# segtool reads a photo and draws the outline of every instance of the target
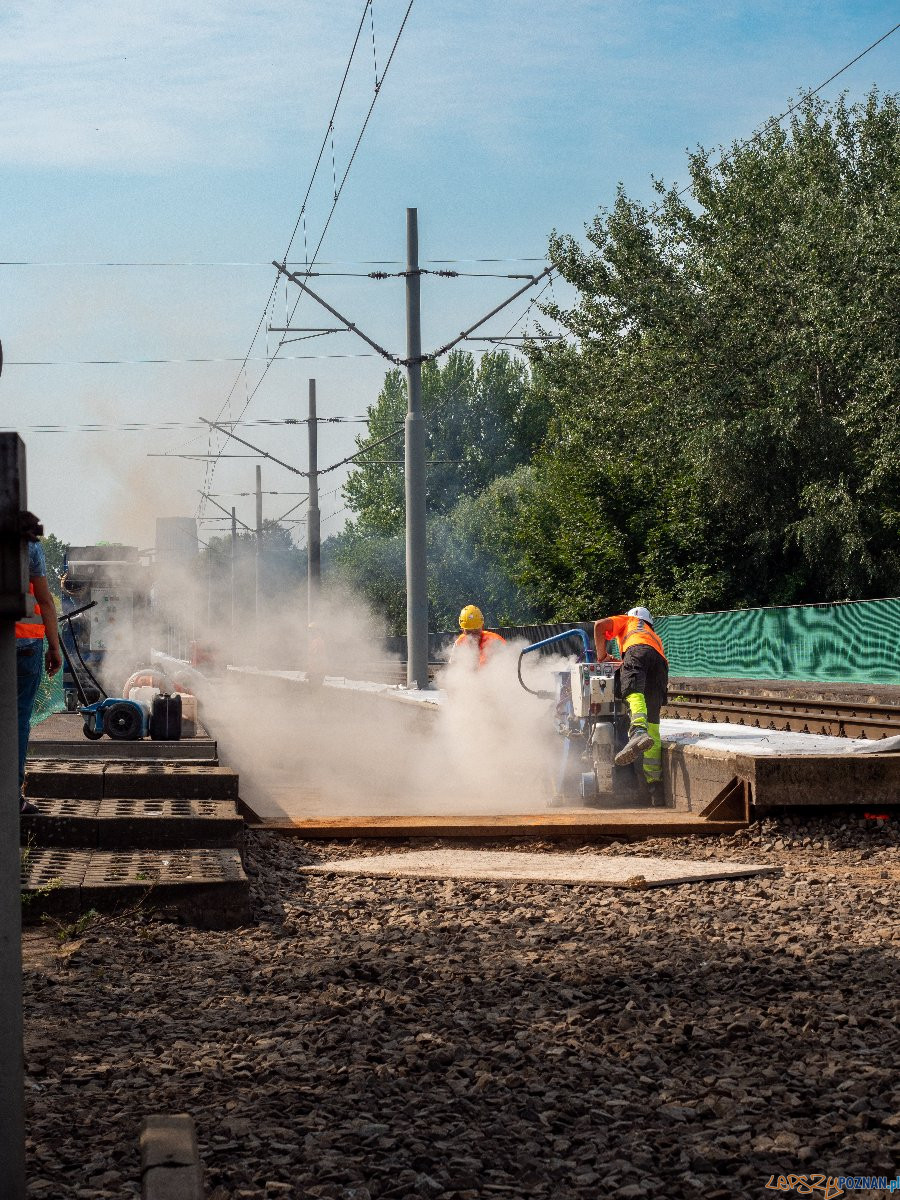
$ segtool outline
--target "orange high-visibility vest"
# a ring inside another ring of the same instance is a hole
[[[619,615],[606,618],[599,623],[607,640],[617,640],[623,657],[629,647],[642,644],[649,645],[666,658],[661,639],[648,623],[639,618],[625,615]]]
[[[505,643],[505,639],[500,635],[490,631],[483,630],[479,632],[478,649],[479,656],[478,663],[479,668],[484,666],[490,653],[497,648],[497,643]],[[460,647],[467,645],[471,636],[463,632],[457,638],[454,644],[454,652]]]
[[[34,606],[34,614],[25,620],[15,622],[15,637],[22,639],[44,639],[45,627],[40,608],[35,599]],[[29,593],[33,598],[35,594],[33,583],[29,582]]]

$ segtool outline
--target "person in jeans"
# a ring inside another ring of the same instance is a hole
[[[15,623],[18,706],[18,747],[19,789],[21,812],[27,815],[38,813],[38,807],[21,796],[25,773],[25,763],[34,703],[45,665],[48,676],[53,676],[61,667],[62,661],[57,614],[48,582],[45,556],[39,542],[31,540],[28,544],[29,562],[29,591],[34,600],[35,613]],[[46,635],[48,646],[45,653],[43,644]]]

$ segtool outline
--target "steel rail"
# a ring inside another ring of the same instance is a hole
[[[749,695],[682,689],[669,698],[664,710],[666,717],[729,722],[763,728],[808,732],[855,738],[859,737],[879,739],[900,734],[900,705],[846,701],[805,700],[794,697]]]

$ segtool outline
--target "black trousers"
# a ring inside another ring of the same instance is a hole
[[[652,646],[645,644],[638,644],[628,648],[624,654],[622,667],[619,673],[621,694],[624,698],[633,693],[642,693],[645,697],[647,705],[647,719],[649,723],[658,724],[660,719],[660,709],[667,702],[668,666],[666,659]]]

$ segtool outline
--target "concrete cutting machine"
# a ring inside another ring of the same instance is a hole
[[[518,678],[522,687],[536,697],[555,701],[554,715],[556,731],[563,739],[559,764],[553,783],[552,806],[578,803],[606,807],[636,801],[642,797],[642,786],[633,764],[617,768],[614,755],[627,743],[630,719],[627,706],[618,693],[618,672],[622,662],[610,660],[598,663],[587,633],[578,627],[531,644],[521,651],[518,662]],[[553,672],[557,684],[553,692],[533,689],[526,684],[522,676],[523,659],[527,655],[573,638],[581,639],[582,650],[576,663]]]

